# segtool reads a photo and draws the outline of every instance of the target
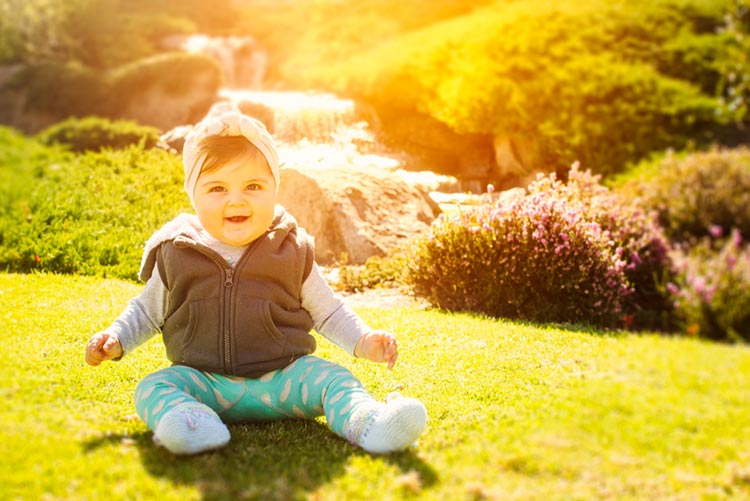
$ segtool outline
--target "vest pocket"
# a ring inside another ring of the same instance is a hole
[[[208,299],[191,302],[189,306],[189,318],[185,336],[182,340],[182,345],[177,347],[181,353],[176,361],[200,368],[205,367],[221,367],[222,361],[220,316],[221,318],[219,299]]]
[[[236,317],[234,336],[236,359],[239,365],[256,362],[262,362],[275,359],[285,355],[286,336],[276,327],[271,314],[269,301],[262,299],[244,296],[238,296],[235,313]]]

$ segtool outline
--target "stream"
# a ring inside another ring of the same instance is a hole
[[[460,193],[459,181],[455,178],[426,171],[413,171],[406,168],[409,158],[399,152],[389,151],[377,141],[371,126],[357,111],[355,102],[329,93],[294,91],[264,90],[263,83],[267,61],[266,54],[251,37],[208,37],[204,35],[192,35],[177,42],[177,47],[185,51],[203,53],[216,59],[224,69],[227,86],[220,91],[220,96],[238,104],[243,109],[252,108],[257,113],[250,113],[267,123],[276,141],[282,167],[324,168],[328,165],[361,167],[393,171],[408,183],[424,188],[438,204],[463,201],[472,195]]]

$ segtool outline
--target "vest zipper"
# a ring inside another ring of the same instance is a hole
[[[225,295],[224,302],[225,308],[224,315],[225,321],[223,326],[224,330],[223,342],[224,360],[224,368],[227,373],[231,373],[231,334],[230,329],[231,301],[231,297],[233,282],[234,269],[230,267],[224,267],[225,275],[224,287]]]
[[[212,260],[224,271],[224,321],[222,325],[223,333],[223,354],[224,370],[226,374],[233,374],[231,355],[231,338],[232,334],[231,329],[232,324],[230,317],[232,310],[232,306],[231,302],[234,283],[233,278],[236,270],[240,270],[244,263],[256,249],[262,238],[257,238],[245,252],[237,263],[235,268],[228,266],[225,260],[217,253],[209,248],[187,239],[179,241],[175,240],[174,242],[176,246],[191,247]]]

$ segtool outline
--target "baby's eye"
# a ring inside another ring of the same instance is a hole
[[[214,193],[221,192],[225,191],[223,186],[214,186],[209,189],[209,193]]]
[[[249,191],[253,191],[260,190],[262,189],[262,186],[260,184],[256,183],[251,183],[245,188]]]

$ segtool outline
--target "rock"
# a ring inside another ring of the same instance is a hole
[[[160,146],[176,154],[181,154],[182,152],[186,137],[193,129],[193,125],[181,125],[169,130],[160,136]]]
[[[188,124],[175,126],[160,136],[160,147],[181,155],[186,137],[192,130],[194,126]],[[242,112],[259,120],[264,123],[269,132],[273,133],[273,111],[262,105],[256,105],[256,103],[249,103],[241,102],[238,106]],[[227,100],[224,99],[215,99],[207,109],[219,102]]]
[[[525,186],[535,179],[537,172],[533,167],[538,161],[537,153],[531,140],[516,136],[496,136],[493,142],[498,179],[497,188],[501,189],[514,186]]]
[[[478,134],[458,134],[446,125],[427,115],[401,110],[380,108],[376,110],[378,118],[372,122],[376,128],[378,139],[391,148],[408,153],[410,157],[411,170],[430,170],[443,175],[455,176],[468,185],[474,184],[483,188],[488,183],[497,183],[498,172],[496,166],[492,137]]]
[[[217,87],[214,82],[214,74],[195,74],[190,84],[191,90],[181,93],[172,92],[160,82],[138,89],[133,89],[127,100],[119,113],[117,118],[134,120],[142,124],[153,126],[165,131],[181,125],[194,123],[201,119],[218,99]]]
[[[237,105],[241,112],[254,118],[255,118],[263,123],[271,134],[275,134],[275,113],[273,109],[261,103],[240,100]]]
[[[431,223],[440,214],[440,209],[425,192],[408,184],[396,174],[384,170],[349,167],[306,168],[295,166],[282,169],[279,196],[279,202],[291,212],[302,226],[316,239],[316,260],[323,265],[345,260],[350,264],[363,264],[370,256],[384,256],[418,234],[428,229]]]

